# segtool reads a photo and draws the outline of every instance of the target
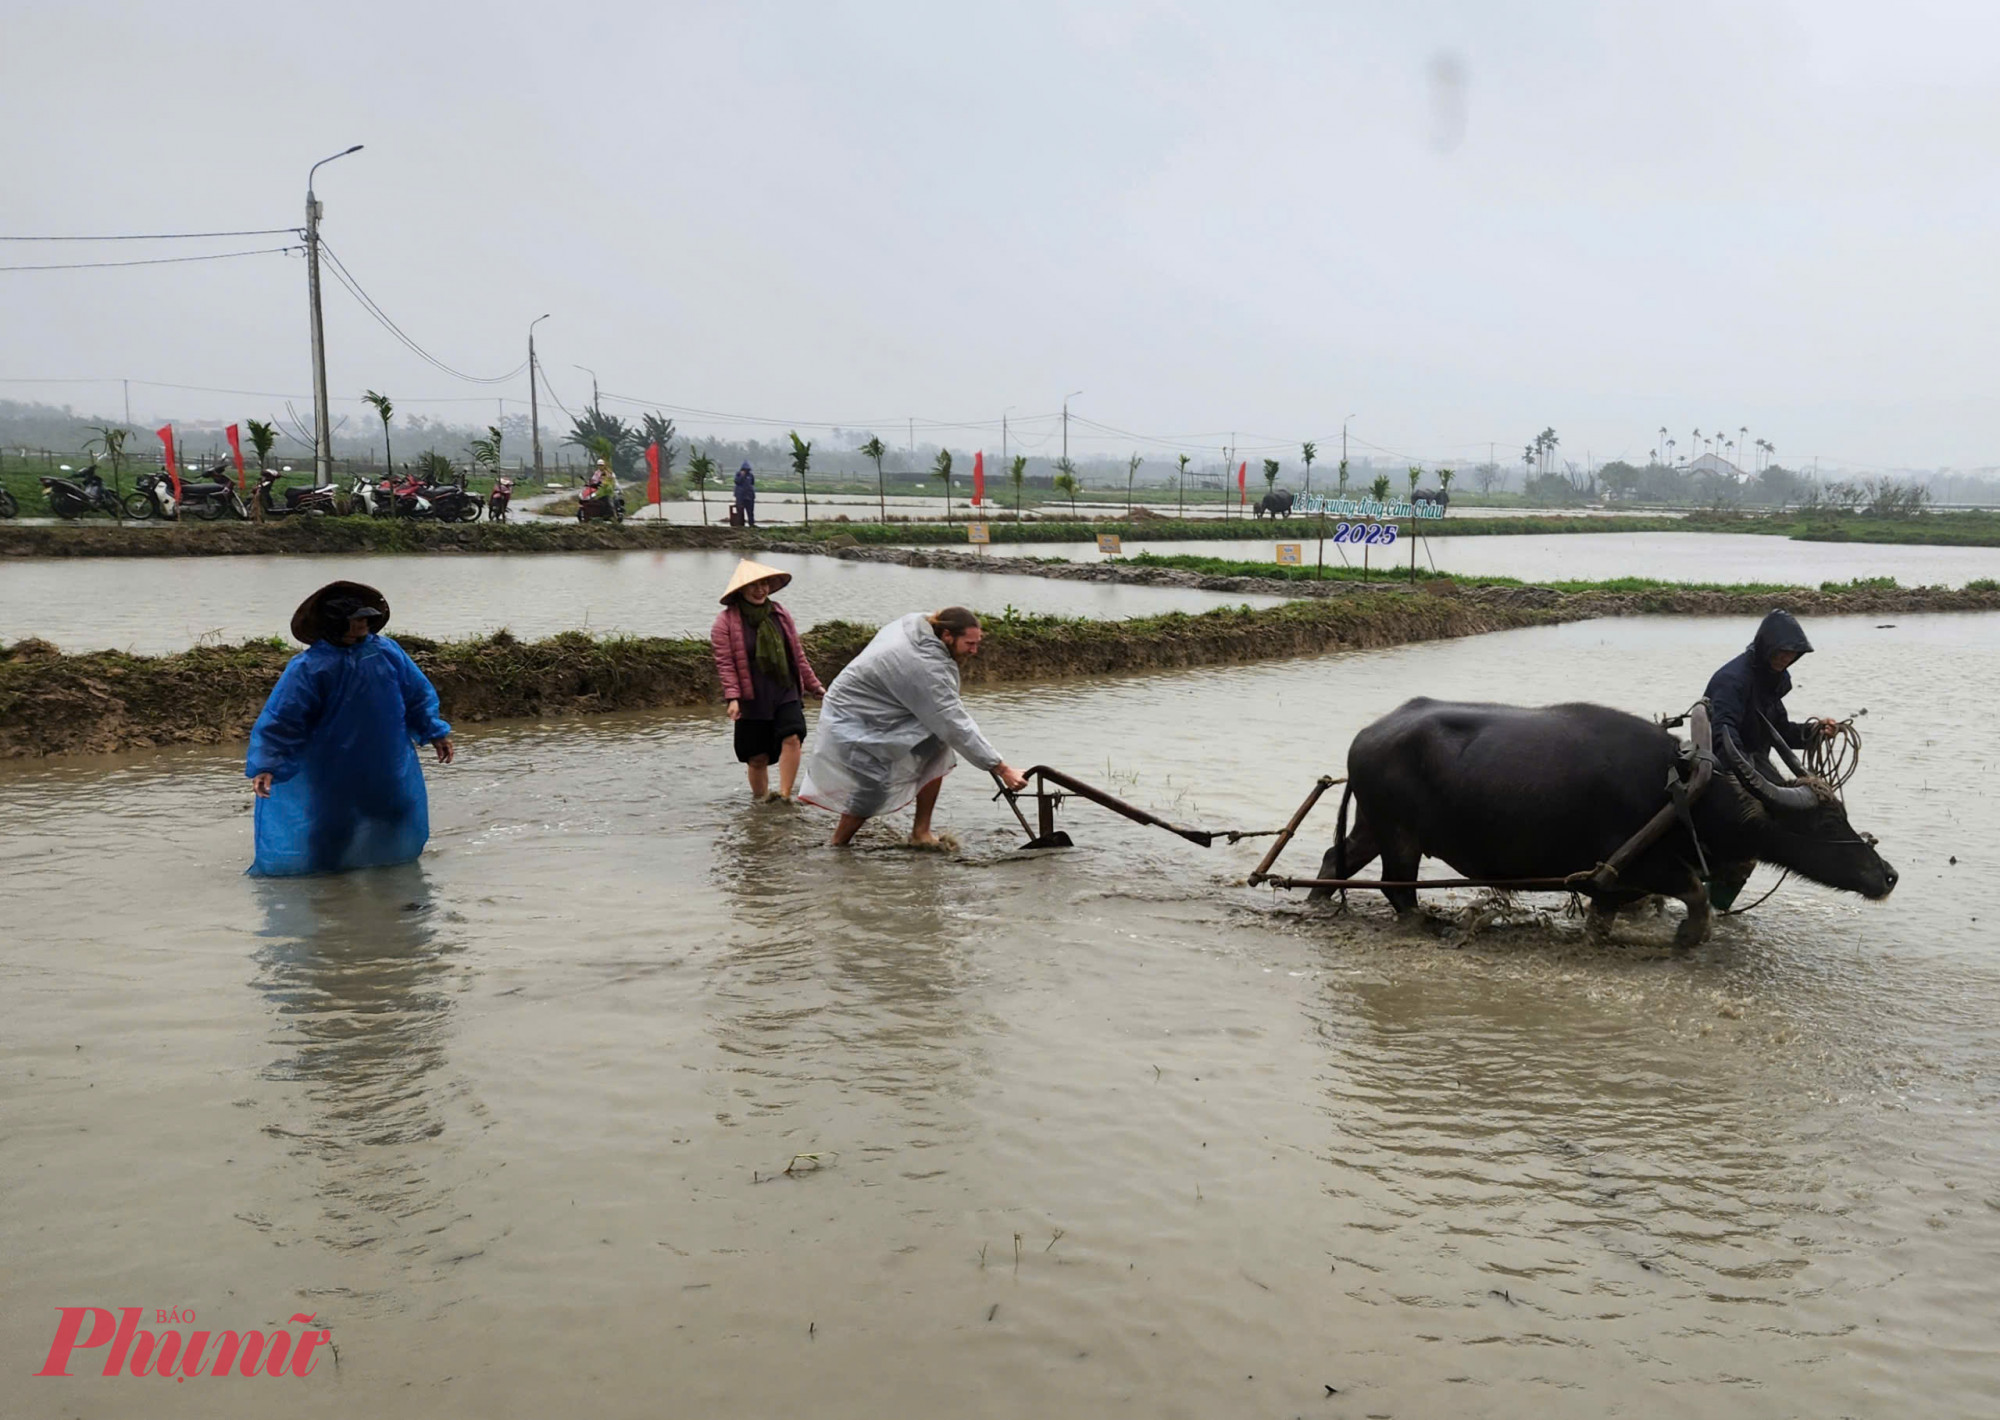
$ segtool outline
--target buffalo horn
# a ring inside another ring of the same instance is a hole
[[[1816,791],[1807,784],[1778,785],[1762,774],[1745,754],[1733,734],[1726,731],[1719,738],[1719,749],[1732,772],[1746,788],[1772,809],[1780,811],[1802,811],[1815,808],[1819,800]]]

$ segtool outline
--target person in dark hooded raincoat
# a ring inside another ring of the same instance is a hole
[[[1764,618],[1748,648],[1713,674],[1704,693],[1710,704],[1711,723],[1717,738],[1727,729],[1753,764],[1768,769],[1768,756],[1773,748],[1772,729],[1793,749],[1803,749],[1827,732],[1824,723],[1813,719],[1799,725],[1788,718],[1783,702],[1792,685],[1788,667],[1813,649],[1799,623],[1789,612],[1774,609]]]
[[[245,770],[256,792],[252,875],[284,876],[413,862],[429,838],[427,794],[415,743],[431,743],[440,764],[452,761],[451,726],[440,717],[437,691],[398,643],[380,634],[389,617],[388,602],[376,589],[352,582],[333,582],[307,598],[293,615],[292,633],[308,647],[289,662],[253,728]]]
[[[1773,730],[1791,748],[1802,749],[1830,731],[1827,723],[1814,719],[1798,725],[1788,717],[1782,700],[1792,687],[1788,667],[1813,649],[1798,621],[1787,611],[1773,609],[1763,620],[1748,647],[1713,674],[1706,689],[1714,735],[1719,747],[1725,734],[1733,738],[1753,765],[1771,777],[1778,778],[1768,758],[1774,745]],[[1754,868],[1754,861],[1712,864],[1708,890],[1712,907],[1725,910],[1731,907]]]

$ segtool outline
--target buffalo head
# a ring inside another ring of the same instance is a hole
[[[1750,851],[1739,854],[1779,865],[1821,884],[1876,899],[1887,897],[1897,884],[1899,874],[1877,853],[1873,836],[1856,833],[1834,791],[1814,779],[1779,785],[1764,776],[1728,734],[1718,736],[1717,753],[1725,772],[1716,783],[1734,790],[1733,824],[1746,835]]]

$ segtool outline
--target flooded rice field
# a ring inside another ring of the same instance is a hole
[[[1657,509],[1474,507],[1460,505],[1451,510],[1452,517],[1552,517],[1591,516],[1682,517],[1683,511]],[[712,490],[705,511],[698,499],[647,506],[633,516],[650,520],[657,517],[679,525],[726,523],[731,494]],[[1217,503],[1177,504],[1171,492],[1152,497],[1143,489],[1134,505],[1162,517],[1215,520],[1240,516],[1238,509]],[[844,515],[855,522],[874,522],[882,510],[874,497],[848,494],[828,495],[814,492],[810,505],[815,521]],[[760,488],[756,509],[760,524],[789,525],[803,523],[805,510],[796,488],[788,492],[767,484]],[[890,517],[943,522],[946,513],[942,497],[888,496],[885,508]],[[1127,508],[1121,503],[1079,503],[1076,513],[1086,519],[1124,516]],[[1070,517],[1069,508],[1059,501],[1028,507],[1029,516],[1058,520]],[[1011,496],[987,503],[984,515],[998,522],[1013,516]],[[961,522],[974,511],[964,491],[955,486],[952,515]]]
[[[283,1392],[286,1415],[634,1415],[1681,1416],[1989,1415],[1999,1384],[2000,1126],[2000,905],[1999,616],[1816,620],[1795,710],[1870,713],[1850,809],[1904,876],[1883,904],[1794,884],[1681,959],[1667,951],[1672,915],[1591,948],[1554,899],[1461,945],[1450,921],[1403,933],[1373,901],[1344,916],[1240,885],[1263,842],[1205,850],[1078,806],[1064,811],[1078,850],[1017,857],[1013,822],[965,768],[947,783],[938,821],[962,841],[956,857],[910,854],[880,825],[852,852],[824,849],[827,815],[748,802],[718,713],[468,728],[455,766],[430,767],[434,839],[420,866],[330,879],[252,882],[241,759],[203,750],[0,768],[0,1261],[0,1354],[16,1378],[42,1364],[61,1305],[194,1309],[203,1328],[265,1326],[316,1313],[340,1355]],[[1646,713],[1681,709],[1751,631],[1747,621],[1597,622],[1258,668],[980,692],[970,707],[1012,763],[1051,762],[1190,823],[1275,827],[1365,722],[1415,693],[1536,703],[1585,695]],[[92,1379],[8,1385],[10,1416],[262,1416],[280,1408],[257,1384]],[[1332,799],[1295,853],[1310,867],[1332,826]]]
[[[1418,566],[1450,573],[1514,577],[1529,581],[1600,580],[1631,576],[1701,583],[1753,582],[1816,587],[1823,582],[1889,576],[1905,586],[1961,586],[1974,579],[2000,577],[2000,548],[1805,542],[1764,535],[1669,532],[1431,537],[1419,542]],[[1189,555],[1272,562],[1276,541],[1131,540],[1124,542],[1125,554]],[[988,555],[1029,556],[1088,561],[1100,558],[1091,544],[995,544]],[[1324,551],[1328,565],[1362,565],[1361,549],[1342,549],[1329,540]],[[1386,550],[1389,569],[1409,567],[1408,542]],[[1384,567],[1384,549],[1371,551],[1370,566]],[[1317,556],[1318,543],[1308,540],[1304,549],[1308,563]]]
[[[527,640],[567,630],[662,636],[707,635],[738,553],[724,550],[434,557],[398,556],[51,559],[0,562],[0,645],[29,635],[44,638],[71,652],[118,648],[157,655],[204,641],[231,643],[254,637],[287,636],[291,613],[308,593],[337,575],[375,585],[390,599],[395,629],[450,640],[507,628]],[[874,625],[910,611],[960,603],[997,614],[1010,604],[1025,612],[1117,619],[1230,605],[1276,606],[1282,598],[912,568],[820,557],[759,554],[760,560],[796,575],[780,598],[803,629],[836,618]]]

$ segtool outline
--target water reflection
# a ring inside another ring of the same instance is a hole
[[[447,1135],[447,1103],[455,1088],[444,1074],[453,1013],[452,973],[459,945],[422,865],[412,865],[337,876],[247,880],[263,917],[254,984],[275,1011],[277,1057],[263,1071],[266,1079],[300,1087],[274,1097],[280,1113],[264,1131],[289,1142],[293,1158],[312,1162],[320,1206],[319,1240],[332,1247],[353,1250],[406,1239],[451,1207],[451,1185],[441,1174],[438,1147],[422,1147]],[[420,1258],[432,1246],[418,1237],[403,1254]]]

